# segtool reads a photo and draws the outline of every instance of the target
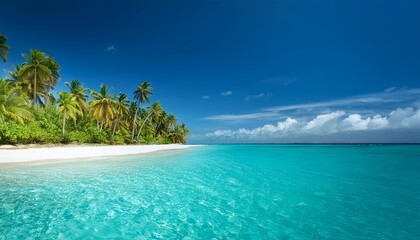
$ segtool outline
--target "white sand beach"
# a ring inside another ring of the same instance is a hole
[[[15,163],[36,161],[69,159],[86,158],[99,157],[116,156],[140,154],[166,150],[174,150],[185,149],[196,145],[166,144],[168,145],[134,145],[112,146],[78,146],[46,147],[42,147],[22,149],[0,149],[0,163]]]

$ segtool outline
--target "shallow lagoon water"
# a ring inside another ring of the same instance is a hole
[[[385,145],[221,145],[217,146],[206,146],[178,151],[128,157],[0,168],[0,239],[48,238],[55,239],[108,239],[112,238],[141,239],[350,239],[420,239],[420,146]]]

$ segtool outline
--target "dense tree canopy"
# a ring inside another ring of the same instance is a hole
[[[60,78],[59,72],[61,68],[54,58],[39,50],[30,50],[30,55],[22,54],[25,60],[22,64],[15,66],[13,70],[7,72],[11,76],[0,80],[0,143],[56,143],[60,142],[101,143],[119,144],[128,143],[186,143],[186,136],[190,133],[184,124],[178,124],[175,115],[166,112],[159,102],[149,103],[153,94],[151,84],[145,81],[135,88],[133,92],[133,102],[126,93],[114,94],[111,88],[102,83],[98,91],[88,89],[78,80],[73,80],[64,84],[68,87],[68,92],[59,92],[55,95],[51,92],[57,84]],[[0,33],[0,57],[6,62],[9,48],[4,42],[8,39]]]

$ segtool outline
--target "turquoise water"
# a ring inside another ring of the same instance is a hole
[[[219,146],[208,146],[145,156],[78,162],[69,162],[0,169],[0,239],[48,238],[53,239],[134,239],[346,239],[420,239],[420,146],[352,146],[294,145],[223,145]]]

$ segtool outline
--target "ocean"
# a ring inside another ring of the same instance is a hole
[[[169,151],[151,154],[90,160],[72,161],[0,168],[0,239],[198,239],[416,239],[420,239],[420,145],[210,145],[183,150]]]

